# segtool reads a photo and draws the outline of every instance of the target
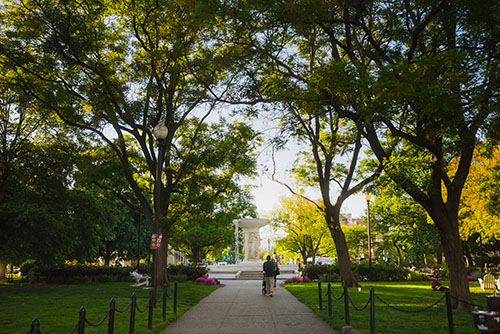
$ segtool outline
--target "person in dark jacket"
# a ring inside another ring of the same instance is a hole
[[[272,298],[273,291],[272,289],[274,285],[274,281],[275,263],[274,261],[271,261],[271,258],[269,254],[266,258],[267,260],[263,265],[263,270],[265,279],[266,287],[266,295],[268,295]]]

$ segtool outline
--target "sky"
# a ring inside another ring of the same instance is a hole
[[[280,205],[280,199],[284,196],[292,196],[288,189],[272,180],[271,176],[273,165],[272,159],[269,154],[262,153],[259,157],[259,173],[255,180],[248,180],[248,183],[256,186],[252,191],[257,207],[259,218],[267,218],[272,210],[277,209]],[[298,148],[293,145],[289,145],[296,148],[296,150],[291,150],[275,153],[276,169],[276,178],[281,181],[288,180],[290,185],[293,185],[293,180],[289,180],[289,175],[286,171],[291,168],[295,159],[295,153]],[[365,194],[358,194],[351,197],[345,201],[341,212],[346,214],[351,213],[353,218],[359,218],[365,215],[366,206]],[[307,193],[311,199],[319,199],[320,195],[319,192],[311,192]],[[336,193],[331,193],[333,199]],[[268,171],[263,171],[266,167]]]

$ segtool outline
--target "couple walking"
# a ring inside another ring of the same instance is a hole
[[[269,254],[266,258],[267,262],[264,262],[263,267],[264,277],[266,288],[266,295],[272,297],[273,293],[273,286],[276,287],[276,283],[275,281],[276,277],[279,273],[279,268],[277,264],[273,261],[272,260],[270,255]]]

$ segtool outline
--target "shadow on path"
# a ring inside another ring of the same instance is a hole
[[[337,333],[322,320],[315,315],[312,311],[299,301],[285,289],[278,286],[275,290],[272,298],[261,295],[261,281],[253,280],[237,280],[227,281],[221,281],[225,286],[215,291],[187,312],[183,316],[166,328],[161,334],[188,334],[257,333],[269,334],[276,333],[290,334],[317,333]]]

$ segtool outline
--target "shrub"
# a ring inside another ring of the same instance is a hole
[[[170,281],[171,277],[177,276],[178,278],[185,277],[185,280],[189,280],[194,281],[199,277],[207,275],[207,269],[204,267],[200,267],[192,265],[185,265],[179,264],[181,265],[169,265],[167,271],[169,279]]]
[[[21,275],[25,277],[28,277],[33,280],[37,278],[37,270],[36,272],[37,265],[35,260],[28,260],[22,264],[20,268],[21,272]]]
[[[369,262],[363,262],[358,264],[353,264],[353,271],[358,281],[400,281],[407,280],[409,271],[408,269],[402,267],[398,267],[393,263],[377,262],[372,264],[372,269],[370,275]]]
[[[172,274],[168,273],[168,278],[169,282],[176,282],[174,281],[181,282],[189,280],[185,274]]]
[[[62,264],[49,267],[38,266],[35,261],[27,261],[21,268],[23,275],[27,275],[29,280],[40,281],[46,281],[52,283],[76,283],[99,282],[130,281],[129,273],[131,272],[132,268],[128,267],[118,267],[100,266],[92,264]]]
[[[328,273],[320,275],[319,280],[322,282],[339,282],[341,281],[341,277],[340,274],[332,272]]]
[[[303,271],[303,275],[308,277],[312,280],[316,280],[320,279],[320,276],[327,274],[339,274],[337,265],[335,264],[331,265],[327,265],[319,263],[320,264],[308,264],[305,266]]]

